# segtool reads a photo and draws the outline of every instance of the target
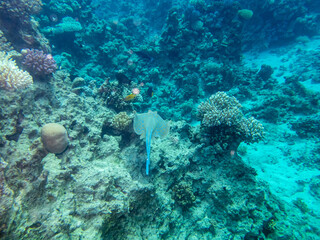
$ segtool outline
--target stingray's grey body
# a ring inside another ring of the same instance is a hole
[[[146,174],[148,175],[149,171],[150,159],[151,139],[154,137],[162,137],[160,138],[166,137],[169,132],[169,128],[170,130],[169,124],[160,117],[157,113],[158,112],[153,112],[149,110],[148,113],[138,114],[135,111],[134,115],[133,126],[135,132],[139,135],[140,135],[140,138],[145,138],[146,140],[147,159],[146,164]]]

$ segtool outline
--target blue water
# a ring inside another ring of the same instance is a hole
[[[229,239],[259,240],[264,239],[320,239],[320,107],[320,2],[305,0],[266,0],[262,1],[204,0],[133,0],[129,1],[93,0],[7,0],[0,3],[0,239],[10,240],[21,239],[116,239],[172,239],[176,240]],[[148,118],[150,110],[155,117]]]

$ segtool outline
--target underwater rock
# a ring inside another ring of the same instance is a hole
[[[73,80],[72,84],[72,88],[80,88],[85,86],[85,79],[81,77],[77,77]]]
[[[54,153],[61,153],[67,148],[68,144],[68,137],[66,129],[61,125],[56,123],[49,123],[45,125],[44,125],[41,130],[41,139],[44,146],[49,152]]]
[[[291,123],[292,127],[293,130],[297,133],[299,137],[304,138],[308,138],[313,137],[317,138],[320,137],[320,126],[319,124],[320,116],[319,114],[315,114],[307,117],[301,117],[296,121]]]
[[[123,71],[119,71],[117,72],[116,72],[115,76],[117,80],[118,80],[120,84],[130,84],[131,82],[131,80],[125,75]]]
[[[0,156],[0,210],[1,208],[0,215],[0,239],[3,234],[8,226],[7,227],[7,222],[10,217],[10,210],[11,210],[14,199],[13,197],[14,193],[9,187],[6,182],[5,177],[4,171],[7,165],[8,164],[4,162]]]
[[[267,81],[271,76],[273,72],[273,70],[271,66],[264,64],[262,64],[260,69],[258,73],[258,75],[263,81]]]

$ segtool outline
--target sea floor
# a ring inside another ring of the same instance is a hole
[[[265,141],[247,146],[247,153],[243,156],[243,160],[250,166],[256,170],[258,179],[265,182],[269,185],[271,191],[298,215],[304,218],[311,229],[316,226],[320,226],[320,200],[315,192],[315,187],[319,190],[320,170],[315,165],[305,163],[309,160],[307,159],[319,162],[319,160],[311,159],[320,155],[314,154],[315,149],[320,143],[320,139],[316,138],[310,139],[301,139],[297,135],[290,127],[290,123],[283,123],[281,124],[265,124],[266,134]],[[297,42],[289,46],[275,48],[257,54],[247,53],[244,56],[244,63],[248,66],[258,68],[263,64],[269,65],[275,70],[272,77],[276,77],[279,82],[285,84],[285,77],[291,75],[295,72],[298,74],[311,74],[302,83],[305,87],[311,91],[320,92],[320,83],[315,83],[313,77],[312,69],[307,67],[313,64],[311,56],[320,50],[320,38],[318,37],[305,42]]]
[[[274,69],[273,77],[276,77],[279,83],[284,83],[286,77],[291,75],[295,73],[302,77],[303,76],[307,75],[302,83],[306,87],[313,90],[313,91],[320,92],[320,82],[316,83],[313,78],[320,76],[315,76],[313,63],[314,63],[313,58],[320,50],[320,36],[317,36],[311,39],[307,38],[298,38],[295,43],[289,45],[278,47],[273,48],[260,52],[248,52],[243,55],[243,61],[244,65],[253,68],[260,68],[263,63],[270,66]]]

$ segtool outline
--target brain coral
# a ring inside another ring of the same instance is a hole
[[[41,140],[44,146],[49,152],[54,153],[61,153],[67,148],[68,144],[68,137],[66,129],[61,125],[56,123],[49,123],[45,125],[44,125],[41,130]]]
[[[243,19],[247,20],[251,19],[253,15],[253,11],[248,9],[242,9],[238,11],[238,15]]]

